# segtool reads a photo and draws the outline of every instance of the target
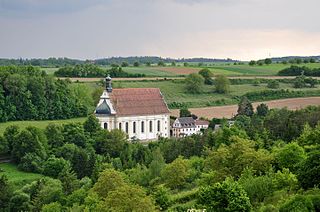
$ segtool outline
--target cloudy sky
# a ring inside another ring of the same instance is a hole
[[[101,58],[115,56],[156,56],[180,58],[189,57],[229,58],[246,60],[289,55],[320,55],[320,0],[173,0],[0,0],[0,57],[11,58],[32,58],[67,57],[83,59]]]

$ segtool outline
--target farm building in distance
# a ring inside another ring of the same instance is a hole
[[[95,111],[96,116],[99,120],[101,127],[107,130],[118,129],[122,130],[128,134],[129,139],[138,139],[143,141],[154,140],[158,139],[160,137],[170,137],[170,112],[159,88],[134,88],[112,89],[111,80],[109,76],[106,79],[106,88],[101,96]]]
[[[189,136],[195,134],[200,134],[202,129],[207,129],[209,126],[209,122],[204,120],[195,120],[191,117],[180,117],[182,118],[177,118],[174,122],[172,126],[172,136],[175,137],[184,137]]]

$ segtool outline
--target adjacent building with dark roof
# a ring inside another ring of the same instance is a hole
[[[95,111],[96,116],[99,120],[101,127],[107,130],[120,129],[127,133],[130,139],[149,140],[154,140],[160,137],[169,137],[170,127],[170,112],[159,88],[126,88],[112,89],[111,78],[107,76],[106,81],[106,88],[101,96]]]
[[[180,117],[182,118],[177,118],[172,125],[172,136],[175,137],[184,137],[189,136],[195,134],[200,134],[202,129],[207,129],[209,125],[209,122],[204,120],[196,120],[191,117]]]

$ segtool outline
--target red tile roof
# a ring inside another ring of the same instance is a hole
[[[117,114],[121,116],[128,115],[149,115],[166,114],[170,112],[164,100],[159,88],[125,88],[123,89],[113,89],[112,93],[110,93],[110,97]]]

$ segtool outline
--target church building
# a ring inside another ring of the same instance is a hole
[[[106,78],[106,87],[101,96],[95,111],[96,116],[99,120],[101,127],[107,130],[119,129],[125,132],[130,140],[137,139],[144,141],[155,140],[161,137],[169,137],[170,129],[170,112],[159,88],[126,88],[112,89],[111,79],[108,75]]]

